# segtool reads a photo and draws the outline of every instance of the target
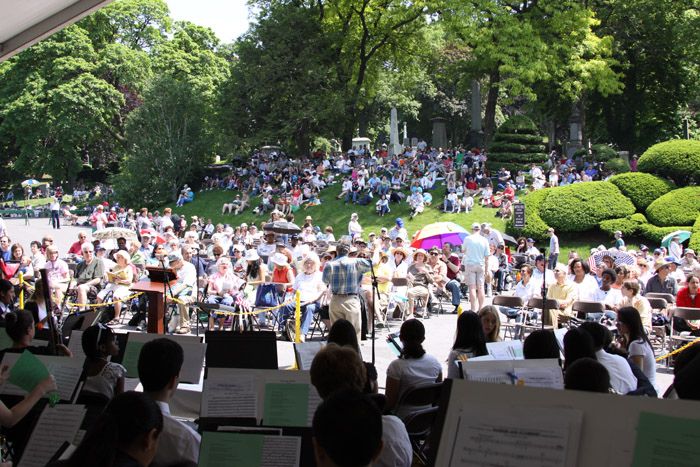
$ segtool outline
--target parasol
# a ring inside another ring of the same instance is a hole
[[[636,258],[628,252],[616,250],[601,250],[603,251],[598,251],[589,257],[588,262],[589,266],[592,271],[596,271],[597,267],[597,264],[602,263],[604,257],[608,256],[612,258],[615,266],[623,265],[636,265]]]
[[[24,181],[21,184],[22,187],[31,187],[35,186],[40,185],[43,183],[35,179],[28,179]]]
[[[441,248],[445,243],[449,243],[453,245],[461,245],[463,241],[469,234],[467,230],[457,224],[450,222],[436,222],[438,223],[429,224],[424,227],[417,233],[410,246],[414,248],[422,248],[426,250],[435,247]]]
[[[128,240],[137,240],[136,233],[132,230],[124,228],[118,227],[109,227],[93,232],[93,239],[102,240],[117,239],[122,237]]]
[[[275,222],[264,224],[263,227],[264,230],[280,234],[296,234],[301,232],[301,228],[295,224],[290,222],[284,221],[275,221]]]
[[[686,241],[691,237],[691,232],[687,230],[678,230],[664,236],[660,244],[668,249],[671,241],[674,236],[678,236],[681,244]]]

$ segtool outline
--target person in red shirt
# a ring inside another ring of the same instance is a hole
[[[694,273],[687,276],[687,286],[680,289],[677,294],[676,301],[676,306],[681,307],[700,308],[700,296],[699,292],[700,282],[700,277]],[[674,317],[674,328],[679,331],[690,331],[693,336],[700,336],[700,327],[696,323]]]
[[[515,196],[515,191],[510,182],[507,182],[506,186],[503,192],[504,197],[511,201],[513,201],[513,200]]]
[[[73,255],[82,256],[82,246],[87,240],[87,232],[80,232],[78,235],[78,241],[73,243],[68,251],[68,255]]]

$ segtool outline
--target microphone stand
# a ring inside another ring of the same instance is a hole
[[[199,316],[198,312],[200,304],[199,295],[199,281],[200,275],[199,273],[201,265],[201,257],[199,254],[200,248],[195,248],[197,249],[193,249],[196,253],[197,257],[196,274],[195,297],[195,309],[196,317],[195,315],[196,321],[196,335],[199,336]]]
[[[371,336],[372,364],[375,364],[376,356],[375,344],[376,330],[375,323],[377,316],[377,300],[380,296],[378,289],[378,282],[371,259],[369,259],[370,265],[370,270],[372,293],[372,309],[371,332]]]
[[[168,297],[167,293],[169,290],[172,296],[172,290],[169,283],[170,279],[168,270],[165,266],[163,258],[160,258],[159,260],[164,272],[163,294],[164,300],[164,310],[167,310],[168,306]],[[167,327],[169,321],[167,317],[167,312],[164,312],[163,317],[163,323],[164,329],[167,333]]]
[[[546,297],[547,293],[546,280],[547,265],[547,261],[546,248],[544,248],[543,251],[545,262],[543,274],[542,286],[541,290],[542,300],[542,312],[541,327],[544,331],[545,325],[545,317],[547,313],[547,301]]]

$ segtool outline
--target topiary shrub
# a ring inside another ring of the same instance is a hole
[[[540,205],[540,216],[545,223],[562,232],[582,232],[595,228],[604,220],[626,217],[635,213],[635,208],[631,201],[621,193],[616,186],[608,182],[586,182],[552,189],[550,193]]]
[[[700,141],[696,140],[673,140],[665,142],[658,143],[647,150],[640,158],[638,164],[638,170],[643,172],[654,173],[658,175],[672,179],[678,185],[686,185],[690,183],[700,183]]]
[[[611,219],[600,222],[599,227],[602,231],[610,235],[619,230],[626,236],[631,236],[638,232],[640,223],[642,223],[632,216],[628,216],[624,218]]]
[[[531,163],[542,164],[547,160],[543,139],[535,123],[528,117],[521,115],[512,116],[498,128],[488,149],[487,167],[492,171],[497,171],[501,166],[512,172],[526,169]]]
[[[543,240],[547,238],[547,231],[549,227],[542,219],[539,214],[540,205],[546,198],[552,189],[541,189],[530,193],[522,197],[521,200],[525,205],[525,213],[526,223],[524,229],[514,229],[512,218],[506,222],[506,231],[517,238],[518,236],[531,237],[538,240]]]
[[[648,223],[648,222],[646,218],[643,214],[639,213],[636,213],[630,216],[629,217],[629,218],[639,224]]]
[[[700,187],[693,186],[677,189],[669,192],[660,197],[650,204],[646,211],[647,217],[652,224],[660,226],[692,225],[700,213]]]
[[[646,238],[655,243],[660,243],[665,236],[677,230],[689,230],[692,228],[688,226],[675,226],[659,227],[649,223],[644,223],[639,225],[638,229],[638,233],[642,236]]]
[[[671,182],[656,176],[650,174],[638,172],[629,172],[611,177],[609,181],[617,186],[623,194],[629,198],[638,209],[643,211],[655,200],[672,190],[674,186]]]
[[[605,163],[605,169],[609,170],[610,172],[618,174],[623,173],[630,172],[631,169],[629,163],[625,160],[621,158],[617,158],[609,160]]]
[[[695,250],[697,256],[700,251],[700,214],[696,220],[692,228],[692,232],[693,232],[689,241],[688,247]]]
[[[592,156],[593,160],[600,162],[604,162],[620,158],[617,151],[607,145],[603,144],[596,144],[591,147]]]

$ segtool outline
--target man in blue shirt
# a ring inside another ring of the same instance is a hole
[[[11,261],[11,242],[9,238],[4,234],[0,239],[0,254],[3,260],[3,261],[7,262]]]
[[[331,296],[329,311],[331,325],[340,318],[345,319],[352,323],[355,329],[358,341],[360,341],[361,327],[361,308],[359,296],[360,284],[363,274],[369,271],[372,263],[367,259],[349,258],[350,245],[343,243],[337,245],[337,259],[329,262],[324,266],[322,278],[323,282],[330,286]]]
[[[465,282],[469,288],[470,302],[471,310],[476,312],[482,308],[485,300],[484,293],[484,277],[486,260],[490,253],[488,240],[480,234],[481,227],[479,223],[472,223],[472,234],[466,237],[463,243],[464,254],[462,264],[464,265],[465,277]]]

